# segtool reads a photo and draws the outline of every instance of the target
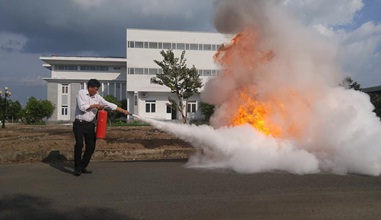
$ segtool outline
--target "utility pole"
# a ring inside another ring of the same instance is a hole
[[[6,114],[7,102],[7,98],[11,96],[11,92],[9,91],[8,87],[5,87],[4,89],[5,91],[3,95],[3,93],[0,89],[0,98],[4,100],[2,100],[3,102],[3,106],[2,111],[3,109],[2,116],[2,128],[5,128],[5,120]],[[2,97],[3,96],[5,97]]]

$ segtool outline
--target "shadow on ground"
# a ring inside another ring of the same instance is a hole
[[[146,139],[142,139],[134,138],[136,139],[126,138],[105,138],[104,140],[108,143],[121,143],[138,144],[142,145],[145,149],[156,149],[167,146],[177,146],[175,147],[179,149],[188,148],[192,148],[192,145],[182,140],[173,138],[171,139],[164,139],[156,138]]]
[[[44,220],[53,219],[57,220],[80,219],[134,219],[132,218],[118,213],[114,210],[109,208],[93,207],[80,207],[73,210],[67,211],[60,211],[54,208],[52,202],[47,199],[42,198],[25,194],[18,194],[14,195],[7,195],[0,197],[0,219],[4,220],[13,219],[28,219],[35,220],[33,219]]]
[[[50,165],[52,167],[56,169],[65,173],[72,174],[74,174],[74,165],[72,161],[68,161],[66,157],[59,152],[61,151],[56,150],[52,150],[47,157],[42,160],[42,162],[43,162]]]

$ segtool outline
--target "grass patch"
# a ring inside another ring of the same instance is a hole
[[[116,121],[118,122],[113,122],[110,124],[107,125],[112,126],[116,126],[114,127],[119,126],[150,126],[149,124],[139,121]]]

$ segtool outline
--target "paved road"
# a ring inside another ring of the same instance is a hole
[[[44,163],[0,165],[0,219],[381,219],[381,177],[373,177],[356,175],[340,176],[328,174],[305,175],[301,176],[283,173],[238,174],[230,171],[222,170],[216,171],[184,168],[185,162],[91,162],[90,167],[95,173],[76,177],[72,175],[72,163],[66,163],[44,164]]]

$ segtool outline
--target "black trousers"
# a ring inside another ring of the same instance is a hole
[[[95,124],[90,122],[84,122],[74,121],[73,126],[73,131],[75,136],[75,140],[76,142],[74,148],[74,160],[75,168],[76,170],[80,170],[87,167],[93,154],[95,150],[96,141]],[[83,154],[82,156],[82,150],[84,146],[84,141],[85,143],[85,150]]]

